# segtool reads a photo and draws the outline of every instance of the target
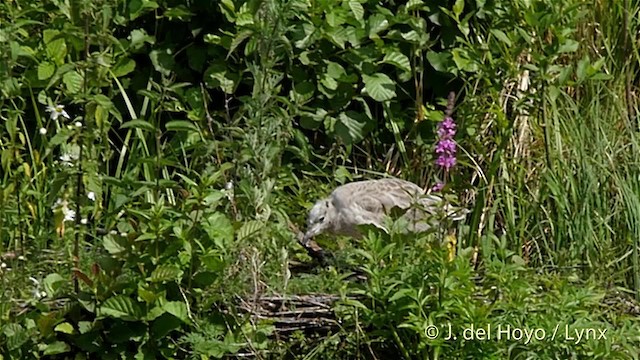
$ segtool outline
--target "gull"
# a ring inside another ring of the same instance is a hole
[[[360,237],[357,225],[371,224],[387,232],[386,219],[393,208],[398,208],[406,211],[403,216],[409,223],[409,230],[416,232],[424,232],[437,225],[437,214],[442,211],[450,220],[459,221],[464,219],[469,210],[463,209],[455,209],[438,196],[428,194],[419,186],[411,182],[395,178],[385,178],[381,179],[358,181],[339,186],[326,198],[315,203],[309,214],[307,224],[307,230],[303,238],[303,244],[306,246],[311,238],[322,233]]]

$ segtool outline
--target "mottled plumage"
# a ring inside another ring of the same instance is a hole
[[[304,242],[321,233],[325,232],[338,235],[360,236],[356,225],[371,224],[386,231],[385,224],[385,218],[393,208],[408,210],[403,216],[409,223],[409,230],[415,232],[425,231],[434,226],[436,220],[434,214],[439,211],[446,211],[448,217],[453,220],[465,219],[466,211],[454,212],[451,206],[442,204],[442,199],[436,195],[425,194],[424,190],[415,184],[404,180],[392,178],[382,179],[353,182],[340,186],[334,190],[328,198],[318,201],[311,210],[307,222],[307,231],[304,237]]]

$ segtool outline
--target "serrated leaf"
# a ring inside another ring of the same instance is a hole
[[[163,282],[178,281],[182,278],[183,272],[178,266],[169,264],[165,264],[158,267],[152,272],[150,279],[151,282]]]
[[[39,80],[44,80],[48,79],[54,74],[55,70],[55,66],[54,64],[50,62],[44,61],[38,65],[37,72],[38,81]]]
[[[390,64],[395,66],[403,71],[410,72],[411,70],[411,66],[409,58],[405,54],[395,51],[390,53],[386,54],[382,61],[384,63]]]
[[[381,73],[377,73],[370,76],[365,74],[362,75],[363,80],[364,84],[364,89],[369,96],[375,100],[379,102],[392,99],[396,96],[395,89],[395,85],[393,81],[386,75]]]
[[[121,125],[120,129],[133,128],[140,129],[150,131],[152,132],[155,131],[155,126],[152,124],[144,120],[139,119],[136,119],[128,121]]]
[[[46,45],[46,50],[49,57],[51,59],[57,64],[60,65],[64,63],[64,59],[67,53],[67,47],[64,38],[62,38],[58,30],[47,29],[43,31],[43,35],[44,41]]]
[[[63,75],[63,81],[65,85],[70,93],[75,94],[79,93],[82,89],[83,83],[83,78],[78,72],[74,71],[70,71]]]
[[[255,220],[250,220],[252,221],[245,222],[236,233],[236,237],[238,241],[242,240],[258,232],[264,226],[262,222]]]
[[[353,0],[349,1],[349,6],[355,18],[359,21],[363,20],[364,14],[364,9],[361,3],[357,1]]]
[[[199,130],[197,126],[197,125],[192,122],[184,120],[173,120],[175,121],[170,121],[165,125],[167,131],[197,131]]]
[[[369,37],[376,37],[382,31],[388,28],[389,24],[388,20],[383,15],[379,14],[375,14],[370,16],[368,20],[369,30]]]
[[[135,321],[141,319],[142,312],[139,305],[126,295],[117,295],[106,300],[99,309],[99,316],[119,318],[128,321]]]

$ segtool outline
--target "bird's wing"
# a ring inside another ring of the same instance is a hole
[[[372,212],[381,213],[387,213],[395,207],[406,209],[424,193],[420,187],[410,182],[399,179],[391,178],[355,182],[343,185],[339,187],[332,193],[332,197],[337,200],[336,205],[337,208],[345,207],[355,205]]]

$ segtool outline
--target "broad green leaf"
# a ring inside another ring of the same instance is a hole
[[[256,233],[261,229],[262,229],[264,225],[262,222],[254,220],[250,220],[252,221],[245,222],[236,233],[237,240],[240,241]]]
[[[190,323],[190,319],[189,319],[186,305],[184,302],[176,301],[169,301],[164,304],[163,307],[166,312],[174,316],[182,321],[186,323]]]
[[[427,54],[427,59],[433,68],[437,71],[443,72],[447,72],[451,58],[450,54],[445,52],[441,52],[429,51]]]
[[[44,61],[38,65],[37,72],[38,81],[39,80],[44,80],[48,79],[54,74],[55,70],[55,66],[52,62]]]
[[[168,48],[163,50],[153,50],[149,53],[149,57],[155,69],[155,70],[159,72],[165,76],[169,76],[175,65],[175,61]]]
[[[178,266],[169,264],[165,264],[157,267],[152,273],[150,279],[151,282],[165,282],[178,281],[182,278],[183,272]]]
[[[57,292],[67,283],[66,279],[57,273],[53,273],[46,276],[43,281],[43,287],[48,296],[52,297],[56,296]]]
[[[352,1],[349,1],[349,6],[355,18],[359,21],[363,20],[364,14],[364,8],[360,2],[354,0],[350,0]]]
[[[68,322],[64,322],[64,323],[59,324],[53,329],[57,332],[59,332],[67,334],[73,334],[74,330],[73,326],[69,323]]]
[[[386,54],[382,61],[384,63],[390,64],[395,66],[403,71],[410,72],[411,70],[411,66],[409,58],[403,53],[397,51],[393,51],[393,52]]]
[[[378,34],[388,28],[389,24],[387,20],[384,15],[379,14],[375,14],[370,16],[368,20],[369,32],[369,37],[377,37]]]
[[[54,60],[57,65],[63,65],[65,57],[67,53],[67,47],[64,38],[61,37],[61,33],[57,30],[47,29],[43,31],[43,36],[46,47],[47,53],[50,59]]]
[[[44,347],[40,350],[42,351],[44,356],[48,356],[60,354],[70,351],[70,347],[67,343],[60,341],[56,341],[52,343],[44,345]]]
[[[99,309],[99,316],[119,318],[128,321],[133,321],[140,320],[142,316],[142,311],[139,305],[126,295],[117,295],[106,300]]]
[[[567,39],[558,49],[558,53],[572,53],[578,50],[579,44],[577,41],[571,39]]]
[[[75,71],[64,73],[63,77],[63,81],[68,90],[71,94],[75,94],[79,93],[82,89],[83,83],[83,77],[79,73]]]
[[[125,251],[127,249],[122,245],[121,245],[117,238],[113,235],[109,234],[103,237],[103,246],[107,252],[108,252],[113,255],[119,254]]]
[[[386,75],[381,73],[377,73],[370,76],[365,74],[362,75],[363,80],[364,84],[364,89],[369,96],[375,100],[379,102],[392,99],[396,96],[395,89],[395,85],[393,81]]]
[[[335,131],[343,140],[346,144],[356,143],[363,139],[365,135],[365,128],[368,120],[365,115],[352,111],[347,111],[346,113],[342,113],[338,116],[338,120],[335,126]]]
[[[216,212],[208,217],[202,224],[202,226],[209,238],[219,249],[228,250],[228,247],[233,240],[234,236],[234,230],[231,222],[223,213]]]
[[[136,65],[135,61],[129,58],[123,58],[118,61],[118,62],[112,69],[114,76],[119,77],[121,77],[130,73],[135,70]]]
[[[332,78],[337,80],[346,75],[346,72],[344,68],[338,63],[330,61],[327,61],[327,68],[326,75],[327,75]]]

